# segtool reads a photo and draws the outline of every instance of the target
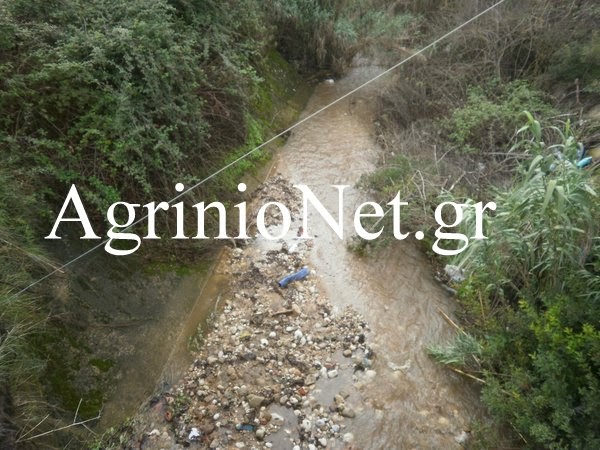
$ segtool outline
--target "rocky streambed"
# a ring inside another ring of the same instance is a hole
[[[253,244],[228,250],[221,260],[221,270],[230,275],[229,286],[219,299],[218,312],[206,333],[200,350],[181,383],[150,400],[126,446],[146,449],[175,448],[351,448],[354,440],[351,423],[364,409],[359,391],[360,385],[373,382],[377,375],[372,366],[375,355],[368,345],[369,328],[363,317],[350,307],[337,314],[320,287],[314,270],[305,279],[292,282],[285,288],[279,287],[277,281],[309,264],[308,253],[314,242],[298,238],[279,242],[276,249],[265,250]],[[256,204],[285,199],[296,220],[301,205],[290,186],[282,177],[274,177],[257,191]],[[274,214],[267,217],[267,225],[275,226],[281,217]]]
[[[284,176],[272,177],[256,191],[253,218],[257,207],[273,200],[283,203],[291,212],[293,224],[283,240],[270,241],[258,236],[243,247],[228,249],[215,272],[228,280],[228,287],[213,299],[219,306],[192,365],[176,387],[162,389],[138,415],[126,436],[119,436],[117,447],[151,449],[203,448],[348,449],[463,448],[468,441],[471,424],[483,415],[476,388],[468,381],[431,361],[424,347],[451,339],[455,332],[443,318],[452,315],[454,301],[434,277],[430,264],[413,242],[401,242],[363,260],[347,250],[347,241],[339,240],[325,222],[309,212],[314,240],[298,239],[301,200],[291,184],[308,184],[329,211],[336,211],[338,199],[334,184],[347,184],[346,204],[350,209],[366,200],[366,194],[353,187],[362,175],[374,168],[379,150],[371,129],[373,92],[365,88],[358,96],[338,103],[295,129],[274,163]],[[304,114],[311,114],[380,71],[379,67],[356,65],[342,81],[318,84]],[[276,282],[308,265],[309,276],[281,288]],[[275,236],[279,234],[277,208],[269,208],[266,221]],[[344,229],[352,229],[352,217],[345,215]]]

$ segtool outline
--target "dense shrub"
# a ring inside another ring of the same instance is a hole
[[[323,69],[338,75],[342,73],[354,55],[369,48],[379,49],[388,45],[397,45],[412,36],[420,23],[418,14],[412,14],[404,9],[395,9],[386,2],[378,0],[365,1],[355,0],[337,0],[329,1],[307,0],[275,0],[268,12],[276,26],[276,38],[279,48],[289,59],[297,61],[304,69]]]
[[[172,191],[172,182],[197,180],[223,157],[223,150],[239,144],[245,140],[244,110],[259,79],[251,62],[260,60],[265,31],[258,4],[246,1],[177,3],[173,6],[164,0],[121,2],[103,1],[91,2],[74,1],[40,3],[13,1],[3,2],[0,29],[1,78],[0,85],[0,131],[3,165],[25,184],[33,185],[39,192],[40,200],[56,202],[55,192],[62,193],[70,183],[76,183],[87,200],[100,210],[124,195],[131,200]]]
[[[461,152],[471,153],[482,152],[482,153],[498,151],[505,147],[512,139],[522,111],[527,110],[537,115],[548,116],[552,111],[552,107],[547,102],[544,94],[524,81],[516,81],[504,84],[497,81],[482,87],[473,87],[469,89],[467,99],[464,105],[454,110],[448,119],[442,120],[442,125],[453,145]]]
[[[533,133],[523,141],[538,154],[517,177],[513,186],[496,194],[497,212],[488,225],[490,239],[473,244],[454,261],[473,275],[459,289],[459,300],[464,308],[464,320],[470,333],[478,339],[477,367],[466,365],[472,351],[469,347],[453,345],[435,355],[441,360],[476,373],[484,378],[483,399],[496,418],[511,425],[521,435],[522,443],[531,448],[581,449],[596,448],[600,443],[600,422],[596,412],[600,406],[600,244],[598,237],[600,207],[592,172],[579,169],[574,165],[577,145],[568,127],[555,135],[561,138],[546,144],[541,139],[540,125],[530,117],[530,121],[521,133]],[[463,351],[462,359],[453,356],[458,348]]]
[[[32,431],[26,438],[61,426],[62,408],[78,408],[79,397],[74,399],[75,405],[57,404],[51,385],[57,378],[63,387],[70,383],[66,376],[72,368],[44,351],[62,329],[55,310],[77,309],[81,300],[69,295],[68,276],[16,296],[26,285],[53,271],[56,266],[38,245],[48,230],[47,219],[54,218],[71,183],[77,184],[90,214],[103,216],[108,204],[121,199],[133,202],[172,198],[174,183],[180,181],[189,185],[225,162],[231,151],[260,143],[263,124],[251,115],[262,80],[257,74],[269,44],[270,31],[260,2],[242,0],[220,1],[85,1],[77,0],[37,2],[25,0],[0,1],[0,228],[0,447],[7,447],[23,430]],[[90,417],[85,400],[79,410],[80,416]],[[72,348],[52,349],[67,354]],[[91,393],[97,386],[85,386]]]

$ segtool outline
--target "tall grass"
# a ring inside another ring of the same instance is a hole
[[[591,170],[583,170],[575,167],[577,142],[568,123],[561,128],[544,129],[528,114],[528,122],[519,132],[519,147],[532,153],[532,160],[524,165],[510,188],[496,191],[497,212],[487,225],[488,240],[476,242],[452,261],[465,269],[470,276],[459,289],[458,299],[463,307],[462,315],[470,337],[458,336],[455,342],[445,347],[433,347],[431,352],[437,360],[484,378],[483,399],[497,420],[510,424],[522,446],[529,448],[597,448],[600,443],[600,421],[595,411],[600,407],[600,282],[600,205],[597,192],[597,178]],[[465,220],[464,227],[467,235],[473,235],[474,220]],[[543,137],[554,137],[548,143]]]
[[[31,279],[27,271],[31,265],[27,255],[18,255],[21,251],[4,244],[0,246],[0,440],[9,448],[19,432],[25,428],[34,426],[42,417],[42,412],[45,408],[41,399],[41,387],[39,380],[44,364],[35,350],[34,339],[43,327],[43,316],[35,299],[28,295],[12,296],[18,289]],[[4,229],[0,227],[0,236],[5,236]]]
[[[505,280],[516,292],[537,295],[542,292],[566,288],[567,274],[585,269],[597,248],[598,219],[600,212],[598,197],[590,172],[577,168],[575,158],[577,145],[570,126],[566,123],[564,131],[557,128],[552,129],[560,140],[549,146],[544,145],[540,124],[529,115],[527,125],[519,130],[528,151],[536,153],[532,161],[517,174],[515,183],[511,189],[497,192],[496,199],[498,210],[494,218],[490,239],[473,243],[468,250],[457,256],[456,263],[470,271],[477,271],[478,267],[483,265],[493,270],[495,279]],[[474,222],[467,217],[466,228],[474,227]]]

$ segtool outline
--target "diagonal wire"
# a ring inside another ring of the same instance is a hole
[[[277,134],[253,149],[242,155],[238,158],[224,166],[180,193],[167,202],[170,205],[177,200],[196,188],[210,180],[272,142],[333,106],[354,94],[358,91],[371,84],[416,57],[430,49],[450,36],[494,9],[502,4],[507,0],[500,0],[484,10],[480,12],[429,44],[365,82],[321,108],[295,123],[283,131]],[[16,297],[38,284],[91,253],[107,243],[111,239],[107,238],[98,244],[35,281],[31,283],[10,297],[9,300]],[[125,231],[145,220],[149,216],[147,214],[136,221],[121,231]]]

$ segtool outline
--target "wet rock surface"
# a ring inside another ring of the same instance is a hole
[[[205,336],[202,347],[181,383],[153,398],[130,443],[130,447],[147,449],[210,448],[218,449],[249,448],[306,449],[330,448],[353,449],[352,421],[361,414],[364,406],[357,386],[372,382],[376,375],[370,368],[374,355],[368,344],[369,327],[361,316],[349,307],[334,315],[332,306],[319,287],[318,278],[313,271],[305,280],[291,282],[286,288],[279,288],[277,281],[309,264],[308,257],[311,241],[294,238],[294,242],[279,242],[266,249],[254,245],[228,250],[226,264],[231,279],[228,291],[222,295],[215,319]],[[256,202],[280,201],[289,207],[294,221],[301,207],[300,199],[282,177],[276,176],[256,191]],[[266,215],[266,224],[274,226],[281,218],[278,214]]]

